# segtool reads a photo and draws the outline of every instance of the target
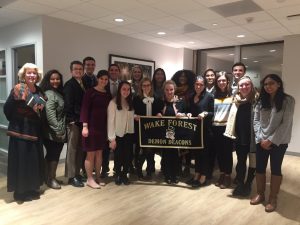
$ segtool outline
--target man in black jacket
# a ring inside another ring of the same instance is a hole
[[[73,61],[70,65],[70,69],[72,78],[67,81],[64,86],[64,110],[66,115],[67,131],[68,138],[67,147],[67,153],[65,167],[65,176],[69,178],[68,183],[76,187],[84,187],[80,174],[80,170],[82,163],[82,154],[83,154],[81,146],[81,136],[82,124],[78,121],[80,121],[80,116],[82,100],[84,95],[85,89],[84,85],[82,81],[83,73],[83,64],[79,61]]]

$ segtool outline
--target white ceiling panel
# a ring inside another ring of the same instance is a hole
[[[28,13],[30,13],[38,15],[49,14],[58,11],[58,9],[51,6],[48,6],[42,5],[38,3],[29,2],[24,0],[20,0],[12,3],[7,6],[7,9],[12,9]]]
[[[260,12],[249,13],[245,14],[236,16],[228,17],[226,18],[233,22],[237,24],[243,25],[244,24],[254,23],[266,21],[270,21],[273,20],[273,16],[272,18],[268,13],[262,11]]]
[[[236,24],[225,18],[221,18],[223,19],[217,19],[206,21],[199,21],[195,23],[197,25],[209,30],[211,30],[223,28],[235,26]]]
[[[300,19],[287,20],[286,15],[300,14],[300,0],[188,0],[72,0],[15,0],[3,6],[0,10],[0,27],[6,26],[29,18],[37,14],[46,15],[76,23],[125,35],[143,40],[151,41],[168,46],[182,46],[193,49],[206,47],[209,48],[233,45],[237,44],[261,42],[277,40],[282,40],[285,35],[300,34]],[[225,17],[220,15],[225,13],[220,9],[226,9],[226,15],[237,15],[239,16]],[[125,21],[121,23],[114,22],[114,18],[123,18]],[[242,33],[247,36],[241,40],[235,36]],[[259,11],[254,13],[245,13],[250,11],[251,7]],[[167,35],[161,36],[156,34],[160,31],[164,31]],[[240,6],[239,10],[232,10],[236,7]],[[188,43],[190,41],[196,42],[194,44]],[[245,14],[238,15],[243,12]]]
[[[33,2],[49,6],[60,9],[64,9],[86,1],[87,0],[27,0],[25,1],[32,2]]]
[[[202,11],[196,10],[194,10],[187,13],[179,14],[176,16],[182,19],[186,20],[193,23],[193,22],[206,21],[219,19],[223,18],[223,17],[209,9],[205,9],[207,10],[200,10]]]
[[[192,0],[163,0],[165,1],[156,2],[156,3],[151,5],[151,6],[168,14],[176,16],[178,14],[186,13],[195,10],[202,10],[206,9],[205,7],[196,2]]]
[[[106,29],[110,28],[115,27],[115,25],[110,23],[106,23],[96,19],[97,20],[91,20],[80,23],[83,25],[86,25],[92,27],[100,29]]]
[[[243,28],[247,29],[247,30],[255,32],[255,31],[262,30],[271,29],[282,28],[283,26],[279,23],[273,20],[269,21],[268,21],[256,23],[251,23],[243,25]]]
[[[70,12],[64,10],[60,10],[62,11],[59,11],[53,14],[50,14],[49,16],[62,19],[65,20],[77,23],[79,23],[90,20],[89,18],[82,16],[81,15]]]
[[[144,5],[140,3],[135,0],[121,0],[123,1],[117,0],[90,0],[89,3],[97,5],[101,7],[109,9],[116,12],[122,12],[133,9],[143,6]]]
[[[69,8],[68,7],[68,11],[73,12],[82,16],[95,19],[101,17],[107,16],[115,12],[113,12],[105,8],[95,5],[86,3],[81,3],[83,4],[78,4]]]
[[[265,9],[269,9],[280,8],[288,6],[296,5],[300,5],[300,1],[298,0],[251,0],[254,2],[262,8]]]

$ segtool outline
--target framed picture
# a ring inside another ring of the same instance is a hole
[[[120,67],[121,75],[121,79],[126,80],[131,80],[131,76],[132,68],[133,66],[137,65],[141,67],[143,72],[143,76],[146,77],[152,78],[152,74],[154,73],[155,67],[155,61],[141,59],[122,56],[110,54],[109,57],[109,64],[116,64]]]

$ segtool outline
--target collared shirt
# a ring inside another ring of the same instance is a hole
[[[115,81],[114,81],[110,79],[109,80],[110,86],[110,90],[112,97],[114,97],[118,94],[117,93],[119,82],[119,80]]]

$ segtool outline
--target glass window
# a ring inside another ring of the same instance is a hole
[[[3,50],[1,51],[0,52],[0,76],[6,75],[6,66],[5,55],[5,51]]]
[[[233,47],[230,47],[226,48],[210,49],[204,50],[200,50],[198,53],[198,74],[203,74],[205,70],[210,68],[213,69],[218,72],[219,71],[225,71],[229,73],[231,73],[232,68],[231,70],[233,63],[234,65],[235,53],[235,48]]]
[[[5,116],[3,112],[3,109],[4,103],[0,103],[0,125],[4,125],[7,126],[8,125],[8,121],[7,121]]]
[[[278,74],[280,77],[282,74],[283,52],[283,42],[276,42],[274,43],[268,43],[251,45],[241,46],[241,61],[246,65],[247,69],[247,75],[251,77],[256,87],[260,87],[260,80],[266,75],[272,73]]]

